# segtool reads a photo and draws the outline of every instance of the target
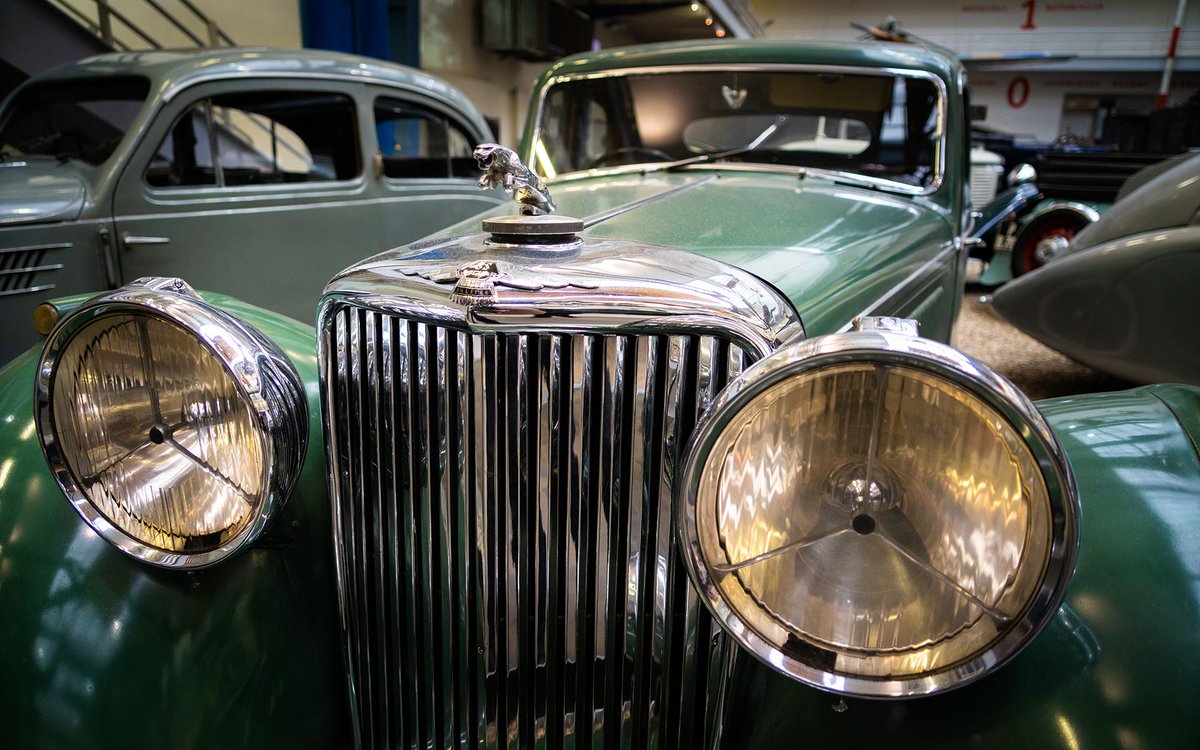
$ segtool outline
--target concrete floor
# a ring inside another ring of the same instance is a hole
[[[1136,385],[1099,372],[1058,353],[1019,331],[998,316],[991,308],[987,289],[968,287],[952,339],[953,346],[993,367],[1019,387],[1033,400],[1085,393],[1128,389]]]

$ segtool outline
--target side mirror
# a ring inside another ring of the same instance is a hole
[[[1007,178],[1009,187],[1014,187],[1021,184],[1032,183],[1036,182],[1038,176],[1036,170],[1031,164],[1025,163],[1019,164],[1010,171]]]

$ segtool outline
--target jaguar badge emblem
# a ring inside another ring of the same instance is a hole
[[[451,302],[469,307],[485,306],[497,303],[497,289],[502,288],[527,292],[574,287],[580,289],[596,289],[596,285],[576,278],[540,270],[533,266],[523,266],[500,260],[483,259],[463,264],[418,267],[400,270],[404,275],[421,277],[439,284],[454,284],[450,297]]]
[[[497,261],[483,260],[466,264],[459,269],[456,283],[451,295],[451,301],[461,305],[472,306],[482,302],[489,303],[493,301],[495,296],[495,285],[494,280],[500,273]]]

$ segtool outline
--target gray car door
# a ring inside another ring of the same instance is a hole
[[[357,105],[363,86],[329,81],[237,81],[207,83],[186,91],[163,108],[142,139],[142,147],[122,175],[113,202],[122,278],[127,281],[146,275],[179,275],[198,289],[223,292],[306,321],[314,321],[317,301],[325,282],[340,269],[383,248],[378,187],[362,145],[370,132]]]
[[[381,220],[385,241],[391,247],[429,234],[488,209],[505,200],[503,193],[497,190],[483,191],[478,186],[479,169],[472,156],[473,147],[492,138],[490,134],[477,131],[453,111],[431,99],[373,87],[371,91],[375,139],[377,143],[376,163],[385,197]]]

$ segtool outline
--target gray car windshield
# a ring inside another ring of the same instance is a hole
[[[96,167],[108,159],[133,123],[149,92],[149,81],[140,77],[41,83],[30,86],[19,93],[0,116],[0,162],[33,156],[52,157],[62,161],[79,161]]]
[[[710,154],[732,161],[838,170],[926,188],[933,182],[940,166],[942,128],[938,87],[928,78],[819,71],[665,71],[563,81],[549,88],[542,104],[533,164],[546,177],[587,169],[675,161]]]

